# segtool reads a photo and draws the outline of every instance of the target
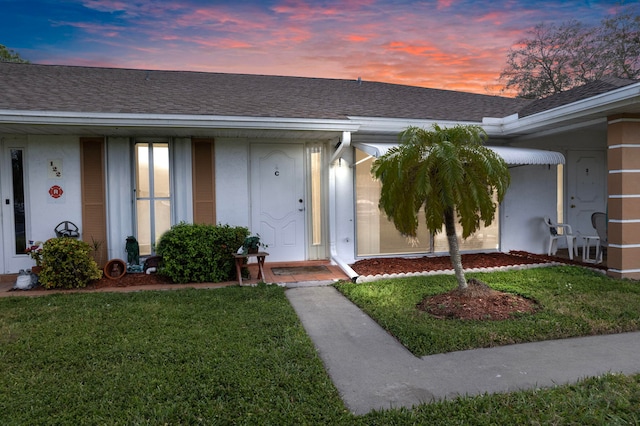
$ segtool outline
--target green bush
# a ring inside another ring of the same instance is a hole
[[[44,243],[42,251],[42,270],[39,276],[39,282],[46,288],[78,288],[85,287],[90,281],[102,278],[102,272],[92,257],[92,248],[88,243],[72,238],[67,238],[63,237],[50,239]]]
[[[161,237],[157,247],[157,254],[162,256],[162,266],[159,273],[167,276],[175,283],[199,282],[220,282],[232,280],[235,276],[235,263],[232,254],[235,253],[249,234],[247,227],[232,227],[228,225],[212,225],[180,223],[174,226]]]

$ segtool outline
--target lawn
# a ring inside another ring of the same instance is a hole
[[[470,321],[450,319],[437,319],[416,309],[416,305],[425,297],[448,291],[456,287],[455,277],[446,275],[405,278],[386,280],[363,284],[341,283],[337,288],[404,344],[410,351],[419,356],[484,347],[489,347],[517,343],[591,335],[640,330],[640,282],[615,280],[600,273],[573,266],[558,266],[506,272],[467,274],[467,279],[473,277],[480,279],[494,289],[521,295],[537,301],[541,308],[536,314],[523,314],[509,320],[499,321]]]
[[[425,405],[412,409],[387,410],[357,417],[347,412],[310,341],[281,289],[276,286],[261,286],[256,288],[232,287],[213,290],[180,290],[159,292],[64,294],[33,298],[17,297],[0,299],[0,425],[85,424],[269,424],[304,425],[313,424],[358,425],[389,424],[497,424],[516,423],[631,424],[640,422],[637,409],[640,404],[640,375],[629,377],[613,375],[587,380],[575,385],[501,395],[481,396]]]
[[[265,286],[261,288],[234,287],[217,290],[182,290],[161,292],[72,294],[41,297],[3,298],[0,302],[0,424],[198,424],[253,424],[257,419],[266,424],[332,423],[344,417],[344,407],[310,341],[280,287]]]

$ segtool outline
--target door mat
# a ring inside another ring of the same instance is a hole
[[[271,272],[275,275],[299,275],[321,273],[328,273],[331,271],[325,266],[320,265],[318,266],[310,266],[288,267],[275,267],[271,268]]]

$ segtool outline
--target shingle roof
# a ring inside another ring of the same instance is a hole
[[[483,117],[502,117],[513,114],[532,101],[493,96],[365,81],[276,76],[175,71],[148,71],[144,70],[8,63],[0,63],[0,109],[15,110],[109,113],[207,115],[295,118],[340,119],[350,116],[465,121],[480,122]]]
[[[617,89],[637,82],[640,80],[624,79],[612,77],[609,77],[590,82],[578,87],[534,101],[528,105],[524,106],[519,112],[519,117],[523,117],[531,115],[554,108],[569,104],[581,100]]]

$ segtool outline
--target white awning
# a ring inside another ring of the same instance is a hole
[[[502,157],[508,165],[550,165],[565,164],[565,160],[564,155],[558,152],[536,149],[515,147],[495,146],[486,146]],[[376,158],[386,153],[391,148],[398,145],[390,143],[372,143],[354,142],[352,145],[364,152]]]

